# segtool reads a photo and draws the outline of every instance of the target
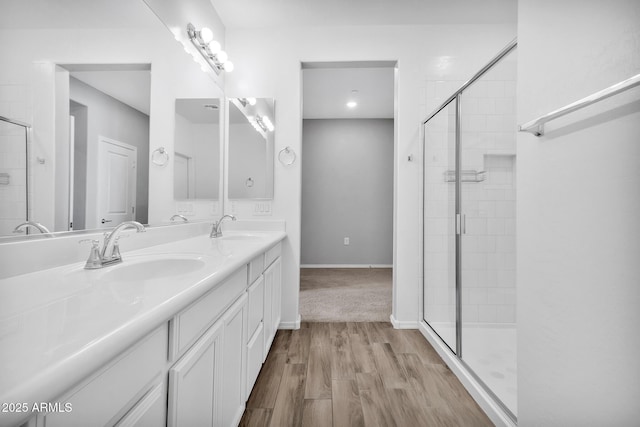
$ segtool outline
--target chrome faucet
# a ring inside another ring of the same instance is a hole
[[[45,234],[49,237],[51,237],[51,233],[49,229],[40,223],[32,221],[27,221],[25,222],[20,224],[14,228],[13,233],[23,233],[28,227],[32,227],[37,229],[40,233]]]
[[[234,221],[236,221],[236,217],[232,215],[223,215],[219,220],[213,223],[212,228],[210,235],[210,238],[217,238],[222,236],[221,224],[225,218],[229,218]]]
[[[173,222],[177,219],[182,219],[185,224],[186,222],[187,224],[188,220],[184,215],[177,214],[175,214],[171,216],[170,221]]]
[[[96,269],[122,262],[122,258],[119,249],[119,240],[121,232],[130,228],[135,228],[139,232],[144,232],[145,228],[142,224],[136,221],[125,221],[118,225],[109,233],[105,233],[102,251],[98,248],[99,240],[82,240],[78,243],[88,242],[92,243],[91,253],[85,265],[85,269]]]

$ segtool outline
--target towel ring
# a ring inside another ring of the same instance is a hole
[[[294,151],[288,146],[287,146],[279,152],[278,157],[279,161],[284,165],[286,166],[291,165],[295,162],[296,158],[296,155]]]
[[[153,151],[153,152],[151,157],[154,164],[160,166],[165,166],[169,160],[169,156],[167,152],[164,147],[160,147]]]

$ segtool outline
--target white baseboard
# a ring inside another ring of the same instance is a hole
[[[278,329],[290,329],[295,330],[300,329],[301,320],[301,316],[299,315],[298,314],[297,320],[293,322],[287,322],[281,321],[278,327]]]
[[[301,264],[299,268],[360,268],[391,268],[394,266],[390,264]]]
[[[422,334],[432,346],[443,360],[464,386],[473,398],[496,426],[501,427],[516,427],[516,425],[507,414],[500,406],[484,389],[460,361],[424,321],[419,321],[418,328]]]
[[[390,321],[392,325],[395,329],[418,329],[418,322],[416,321],[400,321],[395,318],[393,314],[391,314],[390,317]]]

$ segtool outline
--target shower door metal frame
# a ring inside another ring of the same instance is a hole
[[[1,116],[0,115],[0,121],[8,123],[19,126],[24,128],[25,134],[25,187],[26,191],[25,204],[25,220],[28,221],[30,220],[29,209],[29,200],[30,196],[29,185],[29,164],[30,160],[29,155],[30,151],[31,133],[32,127],[30,124],[17,120]],[[27,235],[30,230],[26,230]]]
[[[430,114],[421,124],[423,128],[433,118],[455,100],[456,105],[455,130],[455,253],[455,287],[456,323],[455,327],[456,335],[456,351],[454,351],[426,319],[426,314],[423,306],[422,319],[428,326],[452,352],[467,371],[482,387],[513,421],[517,423],[517,417],[484,382],[462,358],[462,251],[462,237],[465,232],[465,218],[461,211],[462,193],[461,180],[461,134],[460,136],[462,110],[461,105],[461,97],[464,91],[487,72],[495,65],[517,47],[517,39],[514,39],[507,45],[501,51]],[[423,253],[422,286],[423,296],[422,300],[424,305],[425,284],[424,279],[424,248],[425,244],[424,239],[424,186],[423,188]],[[423,186],[426,173],[424,165],[424,159],[425,147],[423,146]],[[426,137],[423,133],[423,145],[426,144]]]

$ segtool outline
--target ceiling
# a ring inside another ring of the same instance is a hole
[[[329,63],[323,65],[330,68],[308,68],[303,65],[303,119],[394,118],[394,72],[393,63],[384,67],[363,67],[357,63],[352,63],[351,67],[346,67],[342,63],[339,69]],[[348,101],[355,101],[358,105],[352,109],[346,105]]]
[[[186,118],[189,122],[199,124],[218,124],[220,115],[219,111],[220,100],[213,98],[203,98],[201,99],[177,99],[176,102],[175,109],[176,113]]]
[[[83,0],[1,0],[0,29],[49,29],[53,28],[70,29],[140,28],[150,28],[157,27],[158,23],[157,19],[142,0],[135,1],[128,0],[91,1]]]
[[[517,18],[517,0],[331,0],[210,0],[226,28],[289,27],[318,26],[389,25],[494,24],[504,24],[515,23]]]
[[[99,70],[82,70],[74,69],[74,66],[64,66],[71,71],[69,75],[133,108],[147,115],[150,114],[150,69],[116,69],[117,66],[105,65],[105,69]]]

